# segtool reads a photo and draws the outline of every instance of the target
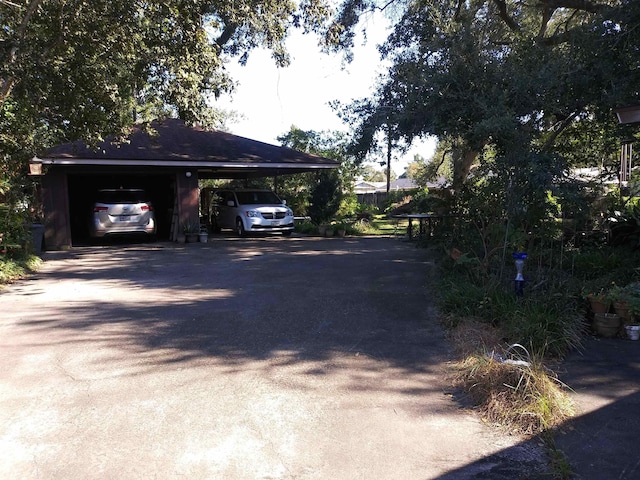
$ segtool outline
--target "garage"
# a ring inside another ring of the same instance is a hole
[[[71,221],[71,228],[72,244],[77,245],[91,243],[89,228],[93,214],[92,206],[96,200],[96,193],[102,189],[141,189],[145,191],[154,208],[157,230],[157,240],[170,240],[170,229],[175,199],[175,178],[171,175],[152,174],[148,175],[132,173],[127,174],[115,172],[102,174],[80,173],[72,173],[68,175],[69,214]]]
[[[149,124],[135,126],[126,141],[117,141],[109,138],[94,147],[78,142],[57,146],[33,158],[30,163],[31,174],[40,176],[41,181],[45,231],[44,248],[51,250],[63,249],[86,244],[90,239],[90,226],[96,194],[100,189],[127,188],[143,189],[153,205],[157,226],[157,239],[179,241],[180,226],[199,217],[199,194],[198,179],[203,178],[236,179],[275,176],[336,168],[340,165],[337,161],[217,131],[209,131],[196,127],[189,127],[181,120],[167,119]]]

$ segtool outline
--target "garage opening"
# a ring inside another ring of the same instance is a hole
[[[97,193],[100,189],[127,188],[143,189],[152,203],[157,227],[157,240],[169,240],[171,223],[176,195],[175,190],[175,174],[158,175],[113,173],[115,174],[68,174],[68,190],[72,245],[79,246],[97,242],[90,237],[90,227],[93,216],[93,207]]]

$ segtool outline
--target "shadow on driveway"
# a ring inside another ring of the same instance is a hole
[[[329,241],[312,238],[257,239],[227,239],[192,245],[159,244],[78,249],[71,252],[49,252],[48,258],[62,262],[62,266],[46,273],[47,283],[40,284],[39,276],[13,289],[13,296],[42,297],[40,314],[23,317],[19,323],[46,338],[49,330],[67,330],[70,339],[74,331],[94,333],[87,341],[113,342],[134,352],[172,351],[169,361],[178,362],[200,357],[218,357],[229,363],[241,364],[243,360],[262,359],[287,352],[290,358],[320,360],[329,358],[337,351],[363,354],[388,362],[402,369],[419,370],[445,358],[441,333],[434,318],[424,322],[431,309],[427,286],[431,265],[424,251],[384,239]]]
[[[0,358],[1,438],[11,460],[0,467],[2,478],[288,478],[313,479],[470,478],[509,464],[531,473],[545,463],[539,448],[486,427],[478,418],[455,403],[446,378],[449,349],[430,297],[428,282],[434,271],[428,252],[396,239],[380,238],[325,239],[308,237],[238,239],[219,235],[208,243],[179,245],[167,243],[78,248],[68,252],[51,252],[41,273],[0,293],[2,343]],[[509,452],[497,464],[474,466],[498,452]],[[460,477],[441,477],[462,468]]]

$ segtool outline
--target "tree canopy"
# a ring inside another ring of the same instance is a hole
[[[169,0],[161,2],[110,0],[0,0],[0,119],[1,124],[0,154],[12,153],[18,148],[42,146],[54,142],[79,139],[98,140],[105,134],[121,131],[136,120],[143,121],[164,114],[207,125],[216,123],[206,99],[233,90],[233,82],[224,69],[224,59],[234,56],[244,60],[253,47],[262,46],[271,49],[276,62],[285,66],[289,61],[284,44],[289,28],[304,25],[309,29],[315,28],[329,12],[321,1],[312,0],[275,2],[259,0],[231,2],[199,0]]]
[[[357,150],[364,153],[374,145],[375,132],[385,130],[390,115],[396,136],[408,139],[432,134],[453,144],[454,184],[460,185],[466,177],[473,161],[488,145],[498,156],[508,152],[567,153],[573,149],[567,147],[580,135],[584,138],[597,132],[609,138],[622,138],[629,133],[615,123],[612,108],[640,102],[640,2],[628,0],[541,0],[537,2],[506,0],[411,0],[379,4],[375,1],[349,0],[342,7],[342,28],[333,27],[334,36],[326,37],[336,46],[348,46],[359,15],[372,9],[393,6],[401,13],[387,42],[380,47],[381,54],[392,62],[389,72],[380,80],[375,97],[354,102],[344,113],[357,128]],[[583,148],[581,154],[593,154]]]
[[[282,145],[301,151],[340,161],[340,167],[336,170],[298,174],[285,177],[281,180],[281,185],[288,198],[295,199],[295,211],[299,214],[309,214],[314,222],[319,224],[327,220],[338,211],[347,208],[346,202],[352,195],[354,177],[362,170],[355,160],[348,155],[347,148],[350,139],[342,132],[332,131],[317,132],[312,130],[306,131],[292,125],[289,131],[277,138]]]

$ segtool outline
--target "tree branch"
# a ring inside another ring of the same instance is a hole
[[[458,2],[455,10],[454,19],[455,20],[457,21],[459,18],[460,13],[462,5],[465,2],[462,0],[458,0]]]
[[[569,115],[560,123],[559,127],[554,130],[549,138],[546,140],[541,149],[542,152],[546,151],[552,147],[554,143],[557,138],[562,132],[579,114],[581,109],[576,110],[576,111]]]
[[[238,25],[234,23],[230,23],[226,25],[226,26],[220,36],[215,41],[216,45],[221,48],[229,41],[237,29]]]
[[[497,7],[499,12],[499,16],[506,24],[512,31],[519,32],[520,28],[519,24],[508,14],[507,9],[506,0],[493,0]]]
[[[442,156],[441,160],[436,168],[435,167],[434,173],[437,174],[437,172],[441,167],[443,165],[446,158],[447,153],[451,153],[451,150],[445,150],[442,155]]]
[[[547,30],[548,24],[555,10],[543,4],[542,11],[542,17],[541,22],[540,29],[537,36],[538,41],[542,40],[545,36]]]
[[[9,1],[7,0],[0,0],[0,3],[7,5],[11,7],[14,7],[22,10],[23,6],[17,4]]]

